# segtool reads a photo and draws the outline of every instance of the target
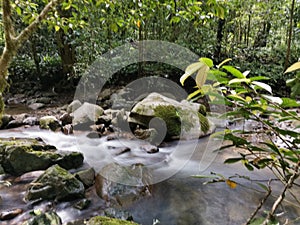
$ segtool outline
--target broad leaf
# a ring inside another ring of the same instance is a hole
[[[272,88],[267,84],[261,82],[255,81],[254,81],[251,83],[269,92],[270,93],[272,93]]]
[[[250,70],[246,71],[244,71],[243,74],[246,78],[247,76],[250,72]]]
[[[200,58],[200,62],[202,62],[206,64],[209,68],[213,67],[213,61],[211,59],[207,58]]]
[[[297,62],[295,63],[288,68],[287,69],[285,72],[285,73],[292,72],[296,70],[300,69],[300,62]]]
[[[182,85],[184,85],[185,80],[189,77],[194,73],[200,69],[204,64],[205,66],[205,64],[201,62],[198,62],[194,63],[188,66],[185,71],[185,74],[182,75],[180,79],[181,86]]]
[[[246,78],[240,71],[232,66],[224,66],[221,68],[223,68],[234,76],[241,79]]]
[[[207,76],[209,69],[209,68],[205,63],[204,65],[200,67],[196,76],[196,83],[198,88],[201,89],[201,88],[204,84],[206,81]]]
[[[262,95],[264,98],[273,103],[276,103],[280,105],[284,102],[283,101],[280,97],[276,97],[267,95]]]

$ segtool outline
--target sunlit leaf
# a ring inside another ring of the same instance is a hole
[[[285,72],[286,73],[292,72],[296,70],[300,69],[300,62],[297,62],[295,63],[289,67],[287,69]]]
[[[237,183],[236,182],[229,179],[228,180],[227,178],[226,183],[230,188],[235,189],[237,187]]]
[[[201,62],[197,62],[195,63],[194,63],[188,66],[185,71],[185,74],[182,75],[180,79],[181,86],[182,85],[184,85],[185,80],[190,76],[201,68],[204,64]]]
[[[188,95],[187,100],[189,100],[193,98],[199,94],[201,94],[202,91],[199,89],[197,90],[192,93]]]
[[[200,58],[200,62],[201,61],[206,64],[209,68],[213,67],[213,61],[211,59],[207,58]]]
[[[196,83],[198,88],[201,89],[204,84],[206,81],[207,76],[209,69],[209,68],[205,63],[198,71],[197,75],[196,76]]]
[[[60,26],[56,25],[54,27],[56,32],[58,32],[60,30]]]
[[[217,64],[217,68],[219,68],[228,62],[232,60],[233,59],[229,58],[223,61],[218,65]]]
[[[262,95],[264,98],[273,103],[276,103],[280,105],[284,102],[283,101],[280,97],[276,97],[267,95]]]
[[[270,93],[272,93],[272,88],[267,84],[257,81],[254,81],[251,83],[269,92]]]
[[[240,71],[232,66],[224,66],[221,68],[223,68],[234,76],[241,79],[246,78]]]
[[[246,83],[250,83],[250,79],[246,78],[237,78],[230,80],[228,84],[230,85],[231,84],[238,83],[242,83],[242,82]]]
[[[250,72],[250,70],[246,71],[244,71],[243,74],[246,78],[247,76]]]

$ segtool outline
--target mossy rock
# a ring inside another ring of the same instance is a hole
[[[205,136],[213,132],[215,128],[214,124],[205,117],[206,113],[205,106],[197,103],[187,102],[189,101],[184,100],[180,102],[157,93],[152,93],[144,99],[136,104],[131,111],[128,121],[131,123],[142,125],[144,127],[149,128],[149,124],[151,123],[153,118],[157,118],[162,121],[158,124],[160,124],[156,129],[160,129],[164,122],[167,129],[167,137],[173,137],[183,139],[195,139],[200,137]],[[158,134],[160,131],[158,130]]]
[[[39,122],[41,130],[42,129],[46,129],[50,130],[55,131],[59,130],[61,127],[61,125],[59,121],[56,117],[52,116],[45,116],[41,117]]]
[[[97,216],[92,218],[86,222],[86,225],[138,225],[138,224],[132,221],[119,220],[119,219],[112,218],[101,216]]]
[[[58,153],[56,147],[51,145],[46,144],[41,140],[30,138],[22,138],[18,139],[12,138],[0,138],[0,163],[3,168],[4,172],[9,174],[18,176],[23,174],[27,172],[39,170],[44,170],[51,166],[51,165],[58,164],[66,169],[76,168],[82,165],[84,159],[82,153],[76,152]]]
[[[30,200],[40,199],[45,199],[66,200],[72,200],[72,199],[84,197],[84,193],[85,189],[83,184],[72,174],[58,165],[53,165],[45,171],[42,175],[32,182],[26,193],[25,199]]]
[[[34,217],[23,223],[21,224],[24,225],[58,225],[62,224],[61,218],[56,214],[58,213],[52,212],[45,212],[47,213],[42,213],[38,215],[34,215]]]

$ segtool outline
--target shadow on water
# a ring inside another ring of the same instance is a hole
[[[195,150],[187,162],[182,163],[182,158],[190,149],[188,141],[179,144],[174,141],[173,145],[161,148],[159,154],[148,154],[150,162],[155,162],[159,159],[165,163],[154,171],[158,174],[164,174],[170,170],[175,171],[172,175],[161,181],[152,185],[150,196],[143,197],[122,207],[131,213],[135,221],[144,225],[152,225],[155,220],[164,225],[229,225],[242,224],[246,221],[265,195],[265,191],[258,186],[256,182],[245,179],[239,179],[237,187],[233,190],[224,182],[220,182],[204,185],[205,179],[194,178],[190,175],[201,174],[208,175],[212,172],[219,173],[226,177],[232,176],[237,174],[251,177],[251,179],[267,181],[274,176],[268,171],[249,172],[239,164],[227,165],[223,164],[224,159],[234,153],[225,151],[216,155],[212,154],[211,163],[205,164],[204,155],[209,137],[200,139]],[[9,187],[0,186],[0,195],[2,199],[0,209],[22,208],[26,211],[43,207],[54,208],[65,222],[81,218],[87,218],[99,214],[108,204],[96,195],[94,188],[90,188],[87,192],[87,198],[92,199],[91,207],[81,211],[72,207],[73,202],[68,202],[55,204],[48,202],[43,202],[36,205],[31,205],[23,201],[26,186],[33,178],[38,176],[40,172],[34,172],[24,177],[6,177],[13,185]],[[62,150],[82,151],[82,149],[89,149],[93,152],[83,151],[88,164],[96,151],[112,145],[118,145],[118,142],[108,142],[104,139],[97,140],[88,138],[83,134],[76,137],[40,130],[36,128],[25,129],[21,128],[0,132],[0,137],[40,137],[48,143],[53,145]],[[292,220],[300,216],[300,207],[293,202],[288,195],[286,202],[280,208],[278,213],[284,212],[284,217]],[[29,216],[27,212],[8,222],[0,224],[18,224]],[[274,182],[273,195],[276,196],[283,187],[278,183]],[[133,156],[129,155],[114,158],[118,162],[131,162],[128,158]],[[105,155],[97,154],[98,166],[105,162]],[[168,157],[174,145],[182,151]],[[274,197],[266,202],[266,209],[270,209]],[[133,150],[138,143],[134,141],[131,143]],[[136,156],[144,160],[147,154]]]

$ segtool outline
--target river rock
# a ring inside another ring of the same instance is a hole
[[[50,165],[58,164],[67,169],[76,168],[83,164],[83,155],[78,152],[58,153],[56,148],[54,146],[45,144],[44,142],[40,140],[27,138],[28,139],[2,138],[0,138],[0,152],[1,164],[5,173],[18,176],[30,171],[43,170],[47,169]]]
[[[38,124],[38,120],[37,117],[27,117],[27,118],[23,120],[23,124],[26,125],[33,126]]]
[[[101,216],[95,216],[97,217],[93,217],[86,222],[86,225],[103,225],[107,224],[114,225],[138,225],[138,224],[131,221],[127,221],[113,218]]]
[[[43,213],[36,215],[34,215],[34,217],[23,223],[21,224],[24,225],[61,225],[62,223],[61,219],[56,212],[45,212],[47,213]]]
[[[37,98],[35,102],[37,103],[50,104],[52,100],[52,98],[48,97],[39,97],[41,98]]]
[[[73,120],[73,124],[74,126],[82,124],[90,123],[95,124],[95,123],[101,115],[103,115],[104,110],[99,106],[97,105],[86,102],[84,104],[77,109],[71,114],[74,118]]]
[[[23,214],[23,210],[21,209],[15,208],[17,209],[14,209],[4,210],[0,212],[0,220],[9,220],[21,214],[22,212]]]
[[[42,175],[32,182],[25,195],[25,199],[29,200],[44,199],[49,199],[47,200],[54,199],[60,201],[66,200],[70,200],[84,197],[85,189],[83,184],[72,174],[58,165],[53,165],[46,170]]]
[[[215,128],[214,124],[209,120],[205,116],[205,107],[200,104],[194,103],[184,100],[180,102],[157,93],[151,93],[144,99],[136,104],[131,111],[129,117],[128,122],[141,125],[144,127],[157,129],[159,135],[163,135],[164,130],[166,127],[167,137],[177,138],[184,139],[195,139],[209,134],[213,132]],[[157,118],[154,120],[152,119]]]
[[[97,195],[104,200],[116,205],[129,206],[142,197],[150,195],[150,191],[151,187],[148,185],[151,181],[152,176],[149,170],[142,165],[133,165],[128,167],[124,167],[116,163],[112,163],[104,167],[96,176],[95,183],[95,187]]]
[[[39,122],[41,130],[42,129],[49,129],[53,131],[55,131],[61,128],[61,125],[58,119],[54,116],[45,116],[41,117]]]
[[[70,114],[71,113],[78,109],[78,108],[82,106],[82,103],[78,100],[73,100],[67,107],[66,111]]]
[[[82,182],[85,186],[85,187],[89,187],[93,185],[94,184],[95,176],[95,170],[93,168],[89,168],[89,169],[77,172],[75,175],[76,178]]]
[[[6,127],[10,121],[11,122],[13,119],[14,118],[10,115],[6,114],[4,114],[1,119],[0,129],[1,127],[1,129]]]
[[[29,108],[35,110],[37,110],[45,107],[45,104],[43,103],[32,103],[28,105]]]
[[[68,113],[66,113],[62,114],[59,118],[60,122],[61,120],[62,126],[64,126],[68,124],[72,124],[73,117]]]
[[[8,123],[6,127],[7,129],[20,127],[20,126],[24,125],[23,121],[30,116],[26,113],[22,113],[22,114],[15,115],[13,116],[13,120]]]

